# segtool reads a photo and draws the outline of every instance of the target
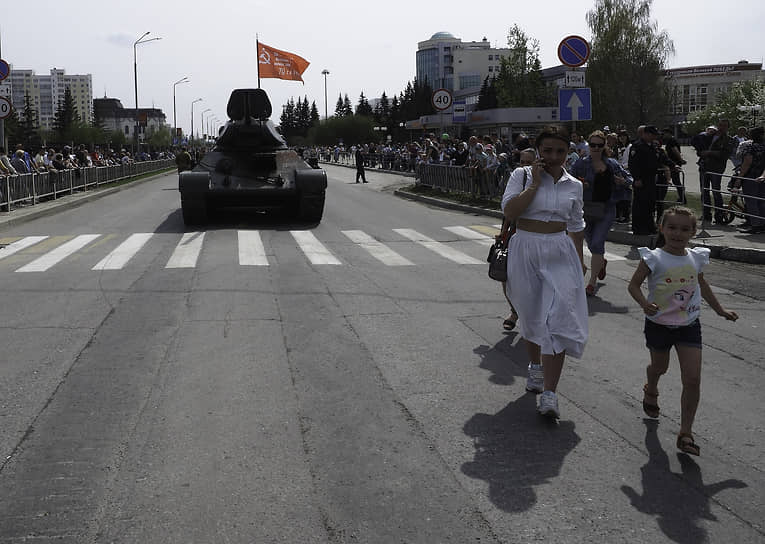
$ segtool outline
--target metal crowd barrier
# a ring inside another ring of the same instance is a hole
[[[95,188],[101,185],[114,182],[144,174],[176,167],[174,159],[165,159],[156,161],[144,161],[121,165],[97,167],[89,167],[50,172],[23,174],[0,178],[0,209],[10,212],[12,207],[22,205],[34,205],[43,200],[55,199],[63,195]]]
[[[421,163],[416,167],[417,179],[417,184],[441,189],[445,191],[479,195],[493,197],[499,196],[501,191],[504,191],[504,183],[498,179],[494,171],[481,171],[475,168],[468,167]]]

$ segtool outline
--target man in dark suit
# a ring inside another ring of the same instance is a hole
[[[356,149],[355,155],[356,169],[356,183],[359,183],[359,178],[363,179],[363,183],[367,183],[365,176],[364,158],[364,154],[361,146],[359,145]]]
[[[658,129],[653,124],[644,127],[639,139],[631,146],[628,167],[633,178],[632,230],[635,235],[649,235],[657,232],[654,216],[656,204],[656,178],[659,165],[658,153],[654,143],[659,134]]]

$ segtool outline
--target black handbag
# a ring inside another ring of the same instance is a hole
[[[507,282],[508,277],[507,272],[508,246],[510,239],[515,232],[515,224],[510,224],[505,238],[496,237],[494,244],[489,248],[489,252],[487,259],[489,266],[488,274],[491,279],[502,282]],[[528,175],[526,168],[524,169],[523,189],[525,189]],[[505,223],[509,219],[503,218],[503,231]]]
[[[498,238],[490,248],[487,260],[489,263],[489,267],[488,274],[491,279],[502,282],[507,282],[507,260],[508,254],[507,241],[503,241]]]

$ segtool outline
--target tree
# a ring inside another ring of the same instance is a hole
[[[32,106],[31,97],[27,91],[24,100],[24,109],[21,116],[19,140],[28,151],[40,146],[41,141],[39,133],[39,128],[37,112]]]
[[[371,117],[351,115],[352,116],[336,116],[329,119],[325,122],[312,127],[309,131],[307,141],[319,145],[333,145],[341,141],[345,142],[349,145],[359,143],[371,141],[375,139],[375,133],[373,130],[374,123]]]
[[[299,96],[297,105],[295,109],[295,132],[300,135],[305,135],[305,134],[310,126],[310,113],[307,96],[302,101]]]
[[[496,107],[537,107],[550,105],[548,95],[541,77],[541,62],[539,58],[540,42],[530,37],[516,24],[508,32],[507,38],[509,51],[506,56],[503,55],[500,61],[500,71],[494,83],[496,99]]]
[[[359,99],[359,101],[356,107],[355,115],[360,116],[373,117],[373,111],[362,90]]]
[[[293,99],[292,98],[283,106],[283,110],[280,119],[280,126],[281,134],[286,138],[290,137],[294,133],[296,126],[295,104]]]
[[[703,110],[692,113],[688,116],[686,130],[688,134],[696,134],[709,125],[715,125],[719,119],[728,119],[734,132],[738,126],[752,127],[765,125],[765,111],[761,110],[765,102],[765,83],[761,80],[752,80],[733,84],[730,89],[721,93],[717,96],[714,104],[707,107]]]
[[[352,116],[353,114],[353,109],[347,93],[346,93],[343,100],[343,116]]]
[[[590,55],[586,72],[588,86],[592,88],[592,111],[595,124],[623,125],[632,128],[642,124],[659,123],[667,111],[667,96],[662,77],[668,57],[674,53],[674,45],[666,31],[659,31],[657,23],[651,20],[650,8],[653,0],[596,0],[594,8],[586,14],[586,19],[592,33]]]
[[[320,122],[320,115],[317,106],[314,100],[311,105],[310,114],[310,121],[309,126],[312,127],[318,125]]]
[[[57,110],[54,117],[53,129],[56,136],[61,142],[65,142],[72,141],[72,131],[77,123],[78,119],[77,111],[71,91],[69,87],[66,87],[63,100],[59,102]]]
[[[476,110],[482,110],[493,109],[499,107],[497,92],[497,88],[498,86],[496,77],[491,79],[487,76],[484,81],[480,90]]]
[[[341,117],[345,115],[344,104],[342,97],[342,94],[339,94],[338,99],[336,103],[335,110],[335,116],[337,117]]]

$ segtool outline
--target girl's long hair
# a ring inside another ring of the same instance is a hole
[[[671,215],[684,215],[690,217],[692,221],[692,226],[695,231],[697,224],[697,220],[693,210],[684,206],[672,206],[664,211],[659,222],[662,227],[665,225],[667,218]],[[656,247],[659,248],[664,246],[666,242],[665,238],[662,232],[660,230],[656,240]]]

